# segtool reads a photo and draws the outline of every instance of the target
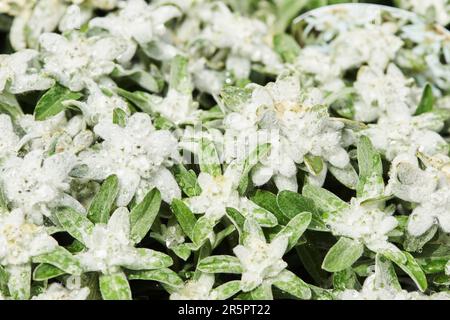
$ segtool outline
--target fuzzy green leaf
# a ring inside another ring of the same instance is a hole
[[[112,274],[102,274],[99,278],[99,283],[101,294],[104,300],[131,300],[132,296],[130,286],[126,277],[123,272],[119,272]]]
[[[117,196],[119,191],[119,183],[118,179],[116,175],[111,175],[104,181],[100,189],[93,199],[88,210],[87,218],[94,223],[107,223],[108,221]]]
[[[210,273],[221,273],[238,274],[242,273],[242,268],[239,259],[233,256],[222,255],[218,256],[211,256],[201,260],[197,267],[201,272]]]
[[[287,251],[291,250],[295,246],[297,245],[298,241],[303,234],[307,229],[310,223],[312,218],[312,214],[308,212],[304,212],[297,215],[278,233],[276,237],[287,236],[289,240],[288,245]]]
[[[297,193],[289,191],[283,191],[278,194],[277,198],[277,202],[278,206],[284,214],[286,216],[290,219],[303,212],[310,212],[312,215],[312,221],[309,227],[311,230],[320,231],[328,231],[328,230],[323,221],[320,212],[316,206],[313,200]]]
[[[71,208],[65,207],[57,210],[56,215],[59,222],[61,224],[65,231],[69,233],[70,235],[83,244],[85,244],[84,239],[93,231],[94,225],[88,218],[77,212]]]
[[[113,123],[118,125],[122,127],[125,127],[126,125],[127,115],[124,110],[119,108],[115,108],[113,112]]]
[[[216,148],[213,142],[205,139],[202,139],[200,142],[199,163],[201,172],[207,173],[214,177],[222,175],[222,171],[219,159]]]
[[[175,173],[175,177],[180,187],[183,191],[188,197],[192,197],[197,196],[201,194],[201,189],[198,183],[196,173],[192,170],[188,170],[181,164],[175,167],[176,172]]]
[[[349,205],[338,197],[329,191],[319,187],[313,186],[308,184],[304,186],[303,191],[303,195],[308,198],[312,199],[317,207],[324,212],[332,214],[349,208]],[[308,211],[307,209],[302,211]]]
[[[194,227],[193,232],[193,242],[197,245],[199,246],[203,244],[208,238],[211,233],[218,222],[218,220],[217,219],[205,216],[201,216],[197,221]]]
[[[82,94],[78,92],[73,92],[69,90],[69,89],[58,84],[56,84],[44,94],[37,103],[35,110],[35,119],[38,121],[42,121],[47,119],[58,114],[66,109],[64,102],[70,100],[77,100],[81,98]]]
[[[364,245],[354,240],[343,237],[341,237],[338,241],[328,252],[323,262],[322,267],[325,270],[329,272],[338,272],[346,269],[351,267],[362,255],[364,250]]]
[[[130,237],[135,243],[139,243],[143,239],[150,229],[159,211],[161,203],[161,195],[158,189],[155,188],[149,191],[142,201],[131,210],[130,215],[130,222],[131,228]]]
[[[155,270],[151,270],[133,271],[127,272],[127,276],[129,280],[146,280],[155,281],[166,284],[173,287],[179,287],[183,285],[183,281],[175,272],[170,269],[166,268]]]
[[[274,37],[274,48],[276,52],[280,55],[284,62],[293,63],[297,58],[300,54],[301,49],[300,47],[293,37],[287,34],[279,34]]]
[[[415,115],[419,115],[433,111],[434,106],[435,102],[435,98],[433,92],[432,86],[429,84],[427,84],[424,89],[421,99],[421,100],[415,113]]]
[[[307,300],[311,298],[311,291],[309,287],[306,283],[293,273],[287,270],[283,270],[274,280],[273,285],[283,291],[286,292],[299,299]]]
[[[50,264],[42,263],[43,264],[39,264],[34,270],[33,273],[33,277],[32,277],[34,281],[44,281],[52,279],[62,275],[66,274],[66,272]]]
[[[217,300],[226,300],[230,298],[236,294],[240,291],[240,281],[230,281],[221,285],[217,287],[211,291],[211,296],[212,296]]]
[[[428,286],[426,276],[424,272],[413,256],[409,253],[403,252],[406,257],[407,261],[403,262],[394,256],[387,257],[403,270],[415,283],[422,292],[426,290]]]
[[[174,199],[171,204],[171,208],[174,214],[184,233],[193,241],[194,237],[193,231],[196,224],[197,220],[195,216],[188,207],[183,201],[178,199]]]
[[[68,251],[64,248],[59,245],[56,249],[48,253],[37,256],[33,258],[33,263],[44,263],[52,265],[65,272],[69,274],[77,275],[81,275],[82,271],[81,265],[77,259]]]

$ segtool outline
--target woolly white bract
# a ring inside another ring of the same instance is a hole
[[[450,32],[444,28],[450,21],[450,3],[444,0],[394,1],[398,8],[357,3],[318,7],[338,1],[132,0],[6,0],[0,2],[0,136],[0,299],[67,300],[102,299],[106,300],[157,299],[187,300],[342,299],[450,299],[450,181],[449,134],[450,112]]]

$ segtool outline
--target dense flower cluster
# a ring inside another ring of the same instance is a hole
[[[450,130],[450,32],[445,28],[450,22],[450,2],[446,0],[394,1],[398,8],[360,3],[344,4],[340,1],[316,1],[152,0],[0,0],[0,90],[0,299],[68,300],[101,299],[109,300],[152,299],[254,300],[283,298],[302,299],[450,299]],[[129,284],[139,279],[139,291]]]

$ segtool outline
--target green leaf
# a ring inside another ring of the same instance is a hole
[[[163,86],[161,81],[156,77],[158,76],[150,72],[137,68],[131,70],[127,70],[120,66],[117,66],[111,75],[116,78],[126,78],[131,80],[137,84],[144,89],[150,92],[160,92]]]
[[[104,181],[100,189],[93,199],[88,210],[88,214],[87,215],[88,219],[94,223],[107,223],[109,219],[112,210],[117,196],[119,191],[119,183],[118,179],[116,175],[111,175]]]
[[[188,58],[178,55],[172,59],[171,65],[169,82],[170,88],[182,93],[191,95],[193,89],[192,87],[192,83],[189,70],[188,69]]]
[[[213,142],[206,139],[201,139],[200,144],[199,160],[200,168],[201,172],[207,173],[214,177],[222,175],[222,172],[219,159],[216,148]]]
[[[432,87],[430,84],[426,84],[422,95],[421,100],[415,113],[416,116],[419,115],[433,111],[434,103],[435,105],[435,100]]]
[[[187,261],[191,254],[192,250],[188,245],[183,243],[184,244],[180,244],[173,247],[171,249],[178,257],[185,261]]]
[[[337,272],[333,274],[333,285],[334,289],[343,291],[344,290],[358,290],[360,289],[360,285],[358,281],[356,273],[350,268]]]
[[[333,214],[338,212],[349,208],[349,204],[348,204],[332,193],[330,191],[314,186],[308,184],[304,186],[303,191],[303,195],[308,198],[312,199],[317,207],[324,212],[327,213]],[[302,211],[308,211],[307,209]]]
[[[301,10],[308,4],[309,0],[276,0],[277,10],[277,15],[276,20],[273,27],[275,34],[281,34],[285,32],[289,25],[296,16],[300,14]]]
[[[115,88],[116,92],[122,97],[126,99],[138,108],[144,112],[149,114],[153,114],[153,107],[156,102],[160,101],[161,97],[157,97],[157,98],[146,92],[138,91],[131,92],[120,88]]]
[[[280,209],[277,202],[277,195],[274,194],[268,191],[258,189],[255,195],[251,197],[251,201],[252,201],[260,207],[265,209],[274,214],[280,224],[285,225],[290,221],[290,218],[283,213]]]
[[[243,165],[243,169],[241,178],[239,182],[238,190],[240,195],[244,195],[248,187],[249,183],[249,174],[251,170],[258,162],[261,158],[268,154],[269,150],[270,152],[271,145],[267,143],[267,144],[258,145],[255,150],[253,150],[245,160]]]
[[[227,217],[228,217],[235,226],[239,233],[241,235],[243,231],[245,222],[245,217],[237,210],[233,208],[226,208]]]
[[[239,259],[233,256],[221,255],[216,256],[211,256],[201,260],[196,268],[199,270],[206,273],[221,273],[238,274],[242,273],[242,268]]]
[[[405,239],[403,243],[403,246],[406,251],[411,252],[420,252],[425,245],[434,238],[439,228],[438,225],[433,225],[431,228],[422,235],[418,237],[413,236],[406,231],[405,235]]]
[[[316,246],[312,242],[308,242],[295,248],[296,252],[302,264],[308,273],[312,278],[317,283],[322,286],[328,286],[328,275],[321,267],[322,262],[324,257]]]
[[[307,300],[311,298],[311,291],[309,287],[306,283],[293,273],[287,270],[283,270],[277,277],[276,275],[273,285],[283,291],[288,293],[293,296],[299,299]]]
[[[38,121],[42,121],[47,119],[58,114],[66,109],[64,102],[70,100],[77,100],[81,98],[82,94],[78,92],[73,92],[69,90],[69,89],[58,84],[55,84],[52,88],[47,91],[38,101],[35,109],[35,119]]]
[[[8,289],[11,297],[16,300],[27,300],[30,298],[31,282],[31,262],[26,264],[18,265],[8,265],[6,269],[8,273]]]
[[[143,239],[150,229],[159,211],[161,203],[161,197],[160,193],[158,189],[154,188],[149,192],[147,194],[142,201],[131,210],[130,217],[130,222],[131,228],[130,237],[135,243],[139,243]]]
[[[293,63],[297,58],[300,54],[301,49],[300,47],[293,37],[287,34],[283,33],[275,36],[273,42],[274,40],[274,47],[275,51],[279,54],[283,61],[289,63]]]
[[[284,215],[291,219],[297,215],[303,212],[310,212],[312,215],[312,221],[309,227],[311,230],[320,231],[328,231],[328,230],[314,201],[311,199],[297,193],[289,191],[283,191],[278,194],[277,199],[277,203]]]
[[[323,161],[321,157],[309,155],[305,155],[304,160],[305,164],[309,172],[316,176],[319,176],[322,172],[323,171],[325,166]]]
[[[52,279],[62,275],[66,274],[66,272],[52,265],[44,263],[42,263],[37,266],[34,270],[32,279],[35,281],[44,281]]]
[[[8,278],[9,278],[7,270],[1,264],[0,266],[0,293],[1,293],[6,296],[7,294],[8,296]]]
[[[384,190],[383,171],[382,163],[380,154],[374,148],[369,138],[365,136],[361,136],[358,143],[357,149],[357,153],[359,169],[359,182],[357,188],[357,193],[358,197],[374,197],[382,195]]]
[[[164,268],[171,266],[174,263],[171,257],[161,252],[150,249],[144,248],[135,248],[134,251],[135,259],[134,259],[122,264],[122,266],[128,269],[135,270],[150,270]]]
[[[252,90],[247,88],[243,88],[232,86],[225,86],[222,90],[220,94],[223,103],[228,109],[232,110],[236,110],[243,104],[247,102],[251,99],[252,94]]]
[[[20,117],[24,114],[15,96],[15,95],[5,92],[1,93],[0,94],[0,114],[8,114],[14,120],[18,119]]]
[[[322,267],[325,270],[329,272],[338,272],[346,269],[351,267],[362,255],[364,250],[364,245],[359,242],[345,237],[341,237],[338,241],[328,252],[323,262]]]
[[[312,214],[308,212],[304,212],[297,215],[278,233],[276,237],[284,236],[288,236],[288,247],[286,252],[289,251],[297,245],[298,241],[303,234],[306,230],[311,222]]]
[[[59,245],[56,249],[48,253],[37,256],[33,258],[33,263],[44,263],[52,265],[65,272],[70,274],[77,275],[81,275],[82,271],[83,271],[79,262],[71,253],[64,248]]]
[[[184,284],[182,280],[173,270],[166,268],[155,270],[151,270],[133,271],[127,272],[127,276],[129,280],[146,280],[155,281],[166,284],[173,287],[180,287]]]
[[[395,270],[391,262],[381,254],[377,254],[376,258],[375,271],[375,286],[379,288],[393,288],[397,290],[402,290],[401,286],[396,275]]]
[[[265,301],[273,300],[273,295],[271,287],[271,284],[267,282],[263,282],[262,284],[252,291],[250,292],[250,296],[252,300]]]
[[[180,187],[183,191],[188,197],[192,197],[200,195],[202,190],[198,183],[197,178],[196,172],[192,170],[188,170],[181,164],[175,167],[175,177]]]
[[[8,211],[8,202],[4,193],[1,187],[0,188],[0,210]]]
[[[428,287],[426,275],[425,274],[413,256],[409,253],[403,252],[408,261],[404,262],[394,256],[389,256],[387,257],[402,269],[415,283],[422,292],[426,291],[427,287]]]
[[[123,109],[119,108],[115,108],[113,112],[113,123],[118,125],[121,127],[125,127],[126,125],[127,115],[125,111]]]
[[[209,236],[213,231],[214,227],[217,225],[218,221],[217,219],[211,217],[205,216],[201,216],[197,221],[194,227],[193,232],[193,241],[196,245],[200,246],[207,240]]]
[[[236,294],[240,291],[240,281],[234,280],[236,281],[230,281],[221,285],[217,287],[211,291],[211,296],[212,296],[217,300],[226,300],[230,298]]]
[[[127,278],[123,272],[117,272],[119,273],[107,274],[102,274],[99,278],[99,283],[101,294],[104,300],[131,300],[132,298],[131,290]]]
[[[85,244],[84,239],[93,231],[94,225],[88,218],[68,207],[64,207],[56,211],[56,216],[60,224],[61,224],[65,231],[69,233],[70,235],[83,244]]]
[[[176,218],[184,233],[193,241],[194,237],[193,231],[196,224],[197,220],[195,216],[188,207],[183,201],[178,199],[174,199],[171,204],[171,208]]]
[[[217,232],[215,237],[214,242],[212,245],[212,249],[214,249],[218,247],[222,242],[224,240],[237,229],[236,228],[234,225],[229,225],[229,226],[222,230],[218,232]]]
[[[331,165],[328,168],[331,174],[341,183],[348,188],[352,190],[356,190],[358,185],[359,179],[358,175],[354,168],[351,164],[349,164],[344,168],[338,168]]]

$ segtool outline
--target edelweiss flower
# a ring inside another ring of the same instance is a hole
[[[6,198],[14,208],[21,208],[30,219],[38,224],[43,224],[43,215],[47,216],[51,215],[50,208],[59,205],[64,205],[73,207],[82,212],[85,210],[77,201],[65,193],[69,188],[69,173],[76,163],[76,159],[73,154],[65,152],[46,158],[44,156],[44,152],[40,150],[35,150],[26,154],[24,158],[15,157],[11,157],[5,161],[0,169],[0,183]]]
[[[241,289],[245,292],[251,291],[263,283],[263,281],[277,276],[287,267],[287,263],[282,260],[282,258],[288,246],[288,241],[287,237],[276,237],[269,245],[263,235],[255,229],[245,238],[243,245],[239,245],[232,250],[241,263],[243,271],[241,281]],[[248,224],[252,223],[257,224],[255,221],[251,222],[247,221]]]
[[[329,52],[324,47],[318,46],[308,46],[303,48],[294,63],[294,67],[298,73],[302,75],[306,74],[313,77],[314,81],[311,86],[319,85],[321,89],[327,92],[337,92],[345,88],[345,84],[341,77],[342,70],[340,70],[339,66],[335,64]]]
[[[47,253],[51,251],[58,246],[57,241],[48,235],[44,227],[36,225],[26,220],[26,214],[20,209],[16,209],[8,213],[0,215],[0,265],[21,265],[30,262],[32,257]]]
[[[165,23],[174,18],[180,16],[181,12],[174,6],[169,5],[153,6],[149,5],[143,0],[130,0],[123,3],[123,7],[118,12],[112,13],[105,17],[100,17],[92,19],[89,23],[90,27],[98,27],[109,31],[112,35],[121,37],[128,40],[128,48],[122,59],[126,61],[132,58],[135,53],[138,44],[143,46],[148,44],[153,41],[161,41],[160,38],[165,34],[166,30]]]
[[[5,90],[15,94],[23,93],[29,91],[41,91],[50,88],[53,84],[53,80],[42,75],[34,68],[31,67],[33,60],[40,54],[36,51],[32,50],[24,50],[8,55],[0,55],[0,92]]]
[[[444,123],[436,114],[430,113],[426,113],[419,116],[406,116],[402,119],[381,118],[376,125],[369,125],[368,129],[361,131],[361,134],[369,137],[376,148],[385,155],[388,160],[392,161],[396,156],[404,153],[413,154],[419,151],[432,156],[438,154],[448,154],[448,143],[437,133],[442,130]]]
[[[425,1],[421,0],[400,0],[399,3],[400,7],[410,10],[424,16],[431,18],[440,24],[444,25],[444,26],[450,23],[450,2],[447,0],[429,0]]]
[[[196,213],[204,213],[206,217],[211,218],[216,221],[225,215],[227,207],[235,208],[243,214],[257,220],[262,226],[272,226],[277,223],[276,219],[271,213],[244,197],[240,196],[237,190],[241,176],[241,172],[236,163],[231,163],[223,175],[217,176],[213,176],[207,173],[201,172],[198,177],[197,181],[202,191],[201,195],[185,199],[185,201],[192,211]]]
[[[411,79],[406,79],[401,70],[394,64],[389,64],[386,73],[367,67],[363,67],[358,71],[357,81],[353,84],[360,99],[355,102],[355,119],[360,121],[371,122],[383,116],[387,116],[390,120],[402,119],[413,114],[418,103],[414,98],[416,99],[418,90],[411,87],[415,80]]]
[[[138,198],[142,198],[152,187],[157,187],[160,191],[164,200],[168,202],[181,196],[181,192],[172,174],[166,167],[171,165],[179,156],[177,149],[177,141],[169,131],[163,130],[155,130],[149,115],[144,113],[135,113],[128,120],[124,128],[110,122],[101,122],[94,127],[94,132],[104,140],[98,148],[82,152],[79,157],[82,163],[88,166],[87,178],[98,180],[103,180],[111,174],[116,174],[120,182],[120,191],[117,200],[117,206],[124,206],[128,204],[138,191]]]
[[[403,45],[403,41],[395,35],[397,28],[395,25],[386,23],[380,26],[370,25],[366,28],[358,28],[339,34],[337,38],[330,44],[331,49],[334,53],[335,61],[342,70],[346,70],[360,66],[366,63],[375,70],[382,70],[394,59],[397,52]]]
[[[185,285],[170,295],[170,300],[216,300],[212,292],[215,281],[215,275],[203,273],[197,280],[193,280],[187,281]]]
[[[263,22],[256,19],[252,19],[232,13],[225,4],[218,2],[217,3],[200,6],[198,10],[198,18],[206,25],[196,39],[209,42],[215,47],[221,49],[228,49],[231,51],[226,62],[228,70],[233,72],[237,78],[248,78],[251,67],[250,62],[259,62],[271,70],[279,70],[281,67],[281,62],[278,56],[269,45],[266,39],[268,28]]]
[[[399,222],[392,216],[393,212],[380,209],[378,203],[364,203],[364,199],[359,199],[353,198],[349,207],[334,214],[330,215],[326,218],[326,222],[334,235],[347,237],[359,241],[367,246],[371,250],[375,252],[400,252],[399,249],[388,241],[388,233],[395,229]]]
[[[445,232],[450,232],[450,216],[449,212],[450,204],[450,188],[449,179],[445,171],[429,167],[424,170],[420,169],[417,158],[412,158],[405,155],[395,158],[390,173],[390,178],[388,186],[390,192],[400,199],[418,204],[418,205],[413,211],[408,222],[408,231],[411,235],[418,236],[423,234],[432,227],[433,224],[438,223]]]
[[[89,234],[85,235],[83,241],[86,246],[87,250],[76,255],[85,271],[100,271],[104,273],[112,273],[117,271],[122,267],[134,270],[152,269],[160,260],[162,256],[166,256],[150,249],[136,249],[133,242],[130,238],[130,218],[128,210],[124,207],[119,207],[112,215],[109,220],[107,225],[103,224],[96,224],[93,229]]]
[[[64,111],[55,116],[43,121],[36,121],[32,115],[24,115],[18,119],[18,123],[25,133],[18,144],[22,148],[25,144],[29,144],[32,150],[42,150],[51,153],[58,153],[66,151],[76,153],[89,147],[93,141],[93,133],[86,129],[86,124],[81,116],[75,116],[68,121],[64,113]]]
[[[101,36],[86,37],[79,33],[75,32],[71,32],[67,37],[54,33],[45,33],[40,38],[40,43],[42,50],[42,58],[44,62],[44,71],[55,78],[58,82],[67,87],[73,91],[80,91],[86,87],[86,81],[92,80],[96,81],[108,75],[114,70],[115,66],[114,60],[119,59],[124,53],[126,49],[126,43],[122,38]]]
[[[85,102],[73,101],[67,102],[79,108],[82,112],[83,116],[87,123],[95,125],[102,121],[112,122],[114,110],[118,108],[124,111],[128,116],[130,112],[127,102],[112,90],[108,88],[103,88],[101,87],[93,81],[87,80],[86,84],[89,94],[87,99]]]
[[[343,124],[330,119],[326,107],[322,105],[323,101],[319,90],[301,91],[299,80],[294,77],[288,77],[263,87],[256,87],[253,92],[251,100],[241,106],[240,112],[233,112],[225,118],[226,131],[225,136],[225,158],[236,157],[242,157],[244,150],[253,150],[258,144],[271,143],[271,150],[267,158],[260,159],[261,165],[256,168],[252,177],[255,184],[260,185],[264,184],[274,175],[278,189],[297,191],[296,164],[302,164],[306,155],[321,157],[335,167],[343,168],[349,164],[349,158],[342,144],[342,134]]]

